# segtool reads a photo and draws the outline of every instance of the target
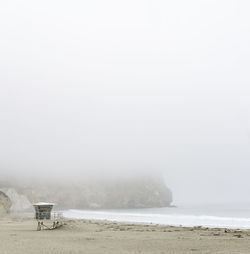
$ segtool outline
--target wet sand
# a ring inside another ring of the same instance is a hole
[[[71,220],[65,220],[65,225],[58,229],[54,230],[50,230],[36,231],[37,222],[31,219],[15,218],[5,218],[0,220],[0,254],[33,254],[40,253],[53,254],[58,253],[62,254],[99,253],[122,253],[169,253],[174,254],[185,253],[223,253],[228,254],[250,253],[250,230],[209,229],[196,227],[192,228],[163,226],[143,225],[116,223],[101,221]]]

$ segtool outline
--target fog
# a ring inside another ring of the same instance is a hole
[[[249,202],[250,155],[250,30],[249,1],[243,0],[176,1],[150,0],[116,1],[112,0],[70,1],[47,0],[40,2],[28,0],[11,0],[0,2],[0,167],[1,175],[26,179],[48,177],[54,179],[63,176],[78,179],[94,175],[101,177],[123,177],[133,174],[162,174],[173,193],[174,203],[228,203]]]

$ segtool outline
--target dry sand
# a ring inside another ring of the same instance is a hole
[[[37,222],[31,219],[11,218],[0,219],[0,254],[32,254],[41,253],[51,254],[58,253],[62,254],[99,253],[159,253],[216,253],[250,253],[250,230],[231,230],[219,229],[189,228],[164,226],[142,225],[80,220],[65,220],[65,225],[59,229],[53,230],[36,231]]]

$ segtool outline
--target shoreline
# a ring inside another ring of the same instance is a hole
[[[106,211],[108,210],[100,211],[81,210],[73,209],[61,211],[65,218],[74,219],[100,220],[104,220],[122,223],[129,223],[157,225],[183,227],[201,227],[215,228],[246,229],[250,229],[250,218],[221,216],[207,215],[178,214],[150,213],[150,211],[147,213],[143,213],[131,211]]]
[[[250,253],[250,230],[219,228],[189,227],[182,227],[158,225],[151,225],[94,220],[72,219],[64,219],[64,226],[58,229],[50,230],[36,231],[37,222],[33,219],[25,217],[12,217],[0,218],[0,237],[1,241],[0,248],[0,253],[9,254],[14,254],[59,253],[66,254],[87,253],[89,254],[96,253],[174,253],[178,254],[185,253]]]

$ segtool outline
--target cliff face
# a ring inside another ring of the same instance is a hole
[[[86,182],[71,184],[72,185],[63,184],[55,186],[51,186],[35,187],[23,190],[23,194],[25,194],[31,202],[46,201],[51,202],[55,202],[59,208],[92,209],[113,209],[142,208],[161,207],[165,207],[170,205],[172,201],[172,193],[165,185],[163,181],[158,179],[139,179],[135,180],[127,179],[129,180],[110,181]]]
[[[30,202],[25,195],[23,195],[19,193],[13,188],[2,188],[1,191],[8,197],[11,202],[10,212],[20,212],[30,210],[32,209],[32,206]]]
[[[10,199],[9,198],[4,192],[0,191],[0,214],[9,213],[10,211],[11,206],[12,204]]]
[[[45,180],[44,182],[25,186],[12,184],[1,189],[6,195],[1,197],[2,203],[4,203],[4,209],[8,211],[19,212],[26,211],[32,209],[32,203],[41,202],[39,201],[56,203],[58,209],[118,209],[141,208],[164,207],[169,206],[172,201],[172,193],[165,185],[164,181],[160,178],[154,178],[136,178],[113,180],[89,180],[68,183],[65,181],[62,183],[52,183],[48,184]],[[6,201],[6,196],[9,201]]]

